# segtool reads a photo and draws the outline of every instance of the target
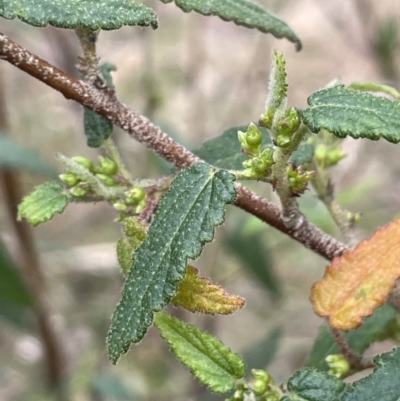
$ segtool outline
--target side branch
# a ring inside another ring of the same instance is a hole
[[[114,91],[107,89],[98,89],[81,81],[75,79],[43,60],[29,52],[0,33],[0,58],[5,60],[63,94],[67,99],[71,99],[107,118],[119,127],[130,134],[133,138],[142,143],[163,158],[179,168],[185,168],[202,160],[181,145],[177,143],[145,117],[130,108],[118,100]],[[274,205],[237,183],[236,187],[238,195],[236,205],[296,240],[315,252],[329,260],[343,253],[347,248],[341,243],[307,221],[305,217],[301,215],[302,221],[293,229],[287,228],[283,222],[278,208]]]

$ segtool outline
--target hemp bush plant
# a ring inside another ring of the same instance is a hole
[[[341,140],[347,136],[372,140],[382,139],[394,143],[400,142],[400,94],[393,88],[375,83],[331,84],[309,96],[307,109],[301,110],[287,104],[288,82],[284,57],[278,50],[273,52],[265,109],[258,111],[259,119],[243,127],[232,127],[193,152],[176,142],[148,119],[119,101],[112,81],[111,72],[117,69],[111,63],[99,64],[95,43],[101,30],[117,29],[125,25],[157,28],[157,16],[150,7],[128,0],[83,0],[76,2],[65,0],[6,0],[0,2],[0,16],[7,19],[17,18],[31,25],[41,27],[49,24],[59,28],[74,29],[81,43],[83,54],[77,66],[82,79],[77,80],[26,50],[0,33],[0,58],[38,79],[84,107],[84,129],[89,147],[102,148],[106,155],[96,162],[81,156],[69,157],[57,153],[57,158],[64,169],[58,180],[45,182],[24,198],[18,209],[18,219],[25,219],[34,226],[44,223],[63,211],[71,202],[107,202],[115,209],[124,234],[117,244],[117,257],[126,279],[119,302],[114,311],[107,339],[109,361],[114,364],[155,325],[176,356],[204,386],[230,400],[289,401],[366,401],[371,400],[394,401],[400,399],[400,347],[369,360],[362,354],[375,341],[398,336],[396,279],[400,278],[400,219],[378,229],[371,238],[358,243],[354,228],[361,216],[341,209],[336,201],[330,171],[344,156],[340,147]],[[199,257],[205,244],[213,240],[215,228],[223,223],[228,205],[235,205],[284,233],[331,262],[322,280],[312,286],[310,299],[316,314],[325,318],[305,366],[293,374],[287,384],[276,383],[273,379],[274,373],[258,369],[251,370],[252,381],[246,382],[246,367],[242,358],[213,336],[162,311],[169,304],[194,312],[210,314],[230,314],[241,308],[246,300],[228,293],[189,264]],[[291,41],[301,51],[301,40],[284,22],[249,0],[175,0],[176,5],[184,11],[216,16],[228,21]],[[176,167],[170,175],[156,179],[138,179],[125,166],[112,137],[114,124]],[[330,236],[308,221],[298,208],[298,200],[309,187],[313,189],[320,200],[325,204],[341,232],[344,243]],[[271,186],[280,199],[280,205],[274,205],[245,187],[250,179]],[[350,384],[342,379],[368,368],[374,368],[366,377]]]

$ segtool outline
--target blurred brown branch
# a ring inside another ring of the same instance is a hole
[[[163,158],[179,168],[184,168],[201,161],[198,157],[181,145],[177,143],[145,117],[130,108],[118,100],[114,91],[107,88],[100,89],[75,79],[31,53],[12,41],[6,36],[0,33],[0,58],[5,60],[63,94],[66,98],[74,100],[108,119]],[[298,241],[310,249],[329,260],[343,253],[347,247],[312,224],[303,215],[299,224],[293,228],[288,228],[281,218],[280,211],[278,207],[257,195],[237,182],[236,187],[238,197],[235,205],[257,217],[268,224]]]

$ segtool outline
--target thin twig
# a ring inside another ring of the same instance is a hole
[[[0,57],[63,94],[67,99],[71,99],[102,115],[127,132],[134,138],[177,167],[184,168],[201,161],[198,157],[181,145],[174,141],[158,127],[146,118],[119,101],[114,91],[108,88],[98,90],[92,86],[75,79],[21,47],[6,36],[0,33]],[[299,224],[294,228],[286,227],[280,215],[279,208],[237,183],[236,188],[238,196],[236,205],[293,238],[312,250],[329,260],[341,254],[347,249],[345,245],[328,235],[312,224],[308,222],[304,215],[300,215]]]
[[[45,284],[41,272],[37,254],[35,247],[30,225],[24,220],[17,223],[17,206],[22,200],[21,186],[16,172],[0,169],[0,188],[2,188],[4,196],[4,207],[8,215],[12,217],[10,220],[13,226],[16,240],[18,244],[18,249],[19,263],[24,281],[32,298],[33,304],[33,310],[37,323],[38,334],[43,346],[45,353],[45,361],[47,373],[47,380],[49,388],[53,391],[57,391],[61,399],[65,399],[65,394],[62,393],[62,383],[65,377],[66,362],[62,350],[62,342],[59,338],[50,321],[51,309],[46,299],[45,290]],[[9,129],[4,95],[3,80],[0,73],[0,131]]]

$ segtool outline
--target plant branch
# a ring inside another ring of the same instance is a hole
[[[198,157],[181,145],[177,143],[145,117],[130,108],[118,100],[114,90],[107,88],[100,90],[84,82],[75,79],[26,50],[3,34],[0,33],[0,58],[5,60],[63,94],[68,99],[72,99],[103,116],[128,133],[134,138],[177,167],[184,168],[201,161]],[[300,214],[300,221],[295,228],[286,227],[281,217],[279,209],[274,205],[237,183],[236,187],[238,196],[236,205],[284,233],[290,236],[317,253],[329,260],[341,254],[347,249],[345,245],[325,233],[309,222],[304,216]]]
[[[61,400],[64,400],[66,396],[63,392],[62,387],[62,383],[65,377],[66,363],[62,350],[62,342],[53,327],[50,321],[51,312],[45,294],[45,284],[41,272],[37,253],[35,247],[30,225],[25,220],[17,222],[17,206],[22,200],[21,186],[16,172],[4,169],[0,169],[0,187],[4,195],[4,206],[6,213],[10,216],[18,246],[18,255],[22,276],[33,301],[33,312],[36,318],[38,334],[43,346],[45,353],[45,361],[47,373],[47,380],[49,388],[53,391],[57,391]],[[8,131],[8,126],[2,75],[0,70],[0,130]]]

